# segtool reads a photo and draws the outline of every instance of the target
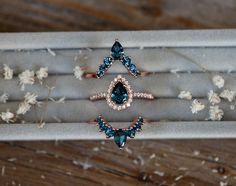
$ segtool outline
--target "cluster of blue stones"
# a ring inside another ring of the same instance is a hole
[[[128,70],[133,76],[138,77],[136,76],[140,75],[140,71],[137,69],[136,65],[132,63],[131,58],[125,55],[124,50],[121,44],[117,41],[116,40],[111,49],[111,57],[105,57],[102,65],[99,66],[99,70],[97,72],[97,77],[100,78],[101,78],[112,64],[112,61],[117,60],[119,60]]]
[[[114,137],[114,141],[117,145],[119,148],[123,148],[126,142],[127,138],[127,137],[134,138],[136,134],[137,131],[138,133],[141,129],[144,122],[143,118],[141,117],[138,118],[134,125],[131,126],[125,129],[115,129],[111,126],[105,122],[101,116],[98,116],[96,120],[96,121],[98,124],[100,131],[104,132],[105,133],[107,138],[109,138]]]

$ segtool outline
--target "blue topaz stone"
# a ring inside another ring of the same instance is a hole
[[[96,121],[98,124],[100,129],[104,129],[102,130],[106,134],[107,138],[109,138],[113,137],[114,141],[116,144],[120,149],[124,147],[126,143],[128,137],[130,138],[134,138],[136,134],[137,131],[138,133],[140,129],[143,124],[144,120],[142,117],[140,117],[135,121],[137,122],[131,125],[131,126],[127,128],[123,128],[117,129],[113,128],[112,126],[105,122],[102,116],[98,116],[96,119]]]
[[[109,138],[113,136],[114,136],[114,130],[112,128],[108,127],[107,128],[105,131],[106,136]]]
[[[137,69],[135,65],[133,64],[131,64],[129,68],[132,73],[136,73]]]
[[[104,71],[105,73],[106,69],[106,68],[105,64],[101,64],[99,67],[99,71]]]
[[[126,132],[127,136],[131,137],[129,138],[134,138],[136,133],[135,129],[133,128],[129,128]]]
[[[116,129],[114,136],[114,140],[117,145],[119,148],[123,148],[126,142],[127,138],[126,132],[122,129],[118,129],[117,131]]]
[[[118,82],[113,89],[111,95],[111,100],[115,103],[119,105],[124,104],[128,99],[129,98],[127,90],[124,86],[123,84],[124,83]]]
[[[112,56],[114,60],[118,60],[122,58],[121,57],[124,55],[124,51],[122,45],[117,41],[116,40],[111,49],[111,56]]]
[[[141,124],[140,123],[136,123],[134,127],[137,131],[140,131],[141,129]]]
[[[139,122],[143,123],[144,121],[142,117],[139,117],[138,120]]]
[[[101,131],[105,131],[107,127],[104,122],[100,124],[99,123],[99,127]]]
[[[103,61],[103,66],[101,66],[100,65],[99,70],[97,73],[97,78],[103,77],[105,73],[112,64],[114,60],[115,61],[117,60],[121,62],[133,76],[137,77],[140,73],[137,69],[136,67],[132,62],[131,58],[125,54],[123,47],[120,43],[121,42],[115,41],[111,48],[111,53],[109,57],[105,57]]]
[[[104,63],[106,67],[109,67],[112,63],[112,58],[110,57],[105,57],[104,59]]]
[[[104,75],[105,71],[101,71],[99,70],[96,75],[97,75],[98,78],[102,77]]]
[[[99,117],[98,119],[97,117],[97,122],[99,126],[99,129],[102,131],[104,131],[107,127],[103,120]]]
[[[96,76],[97,75],[98,78],[102,77],[104,75],[107,68],[105,64],[101,64],[99,67],[99,71],[98,69]]]
[[[130,67],[131,61],[130,57],[126,56],[122,59],[122,64],[127,67]]]

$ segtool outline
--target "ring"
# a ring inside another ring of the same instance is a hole
[[[120,75],[117,76],[117,77],[113,79],[113,80],[110,84],[108,89],[107,92],[103,92],[90,96],[90,100],[93,101],[104,99],[106,99],[107,103],[112,109],[120,111],[130,107],[131,104],[133,100],[133,98],[143,99],[147,99],[151,100],[155,98],[154,97],[152,94],[148,93],[138,92],[134,92],[126,79]]]
[[[123,148],[127,140],[127,137],[132,138],[134,138],[136,134],[136,132],[140,132],[142,129],[142,125],[148,121],[144,119],[140,116],[136,119],[134,121],[128,128],[116,128],[112,127],[107,121],[106,123],[105,119],[100,115],[94,120],[99,127],[100,131],[100,132],[104,132],[106,136],[106,138],[109,138],[114,137],[114,141],[120,149]]]
[[[96,73],[96,77],[99,78],[100,78],[105,75],[105,73],[111,66],[113,62],[118,60],[119,61],[125,66],[130,74],[136,77],[141,74],[139,70],[137,70],[136,65],[131,62],[131,58],[130,57],[125,55],[124,50],[121,44],[116,40],[111,49],[111,54],[109,57],[105,57],[102,64],[99,66],[99,70]]]

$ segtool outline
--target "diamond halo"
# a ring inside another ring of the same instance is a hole
[[[121,110],[123,110],[129,107],[130,107],[131,104],[133,100],[133,91],[129,83],[123,76],[119,75],[110,83],[108,90],[107,91],[106,99],[107,103],[112,109],[120,111]],[[128,100],[126,101],[122,104],[117,104],[112,100],[111,95],[112,97],[112,92],[117,83],[120,83],[118,82],[122,83],[128,94]]]

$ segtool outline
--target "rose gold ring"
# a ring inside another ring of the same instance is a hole
[[[154,96],[153,95],[149,93],[139,92],[134,92],[126,79],[120,75],[117,76],[117,77],[113,79],[113,80],[110,84],[108,89],[107,92],[103,92],[95,94],[90,96],[90,100],[93,101],[104,99],[106,99],[107,103],[112,109],[120,111],[130,107],[131,104],[133,100],[133,98],[142,99],[154,100]]]

